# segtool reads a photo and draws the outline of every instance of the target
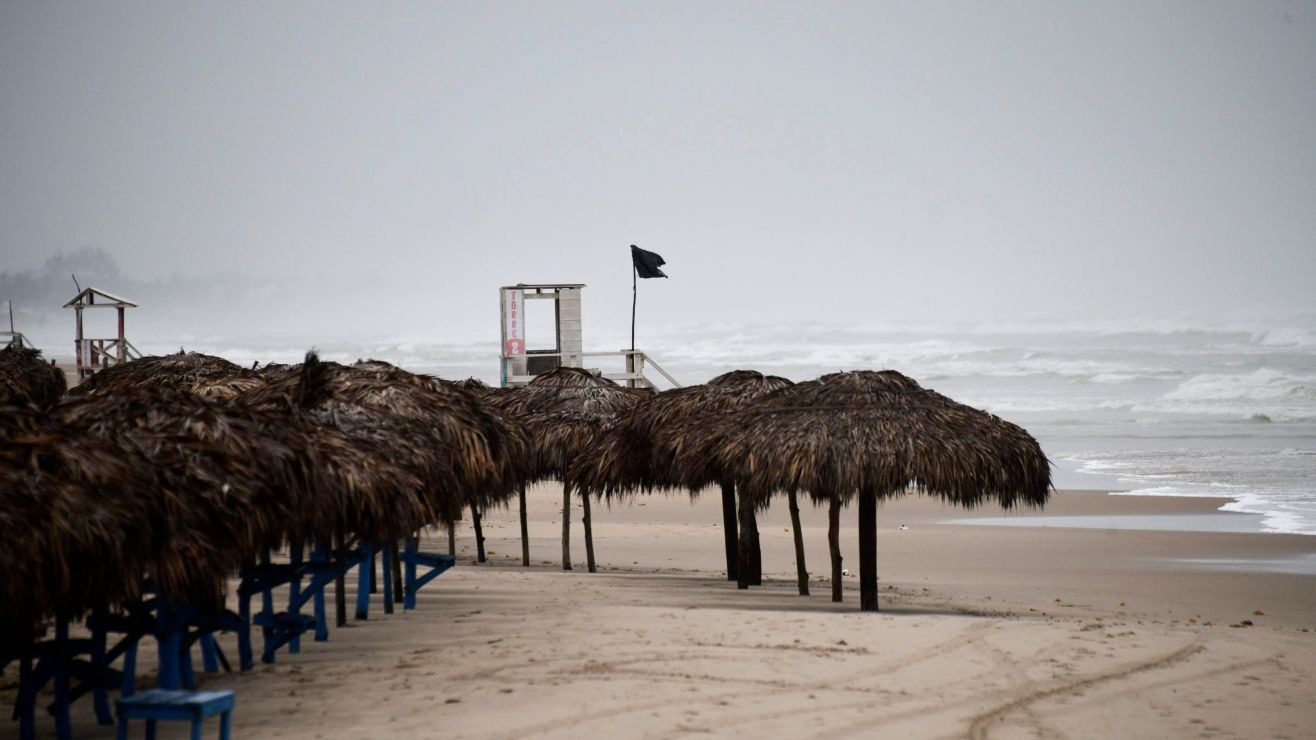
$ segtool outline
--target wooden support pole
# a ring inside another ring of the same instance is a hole
[[[518,488],[519,502],[520,524],[521,543],[523,567],[530,567],[530,555],[528,531],[527,506],[527,498],[526,487],[523,482]]]
[[[481,514],[479,510],[475,504],[471,504],[470,507],[476,542],[477,556],[477,563],[483,563],[487,561],[484,542],[485,540],[482,529]]]
[[[761,577],[756,584],[754,576],[756,570],[756,551],[758,547],[758,536],[756,520],[752,504],[742,489],[739,493],[738,504],[739,530],[739,567],[737,584],[739,589],[746,589],[752,585],[757,585],[761,584]]]
[[[570,483],[563,482],[563,489],[562,534],[562,566],[564,571],[568,571],[572,570],[570,550],[570,524],[571,520],[570,513],[571,504]]]
[[[125,333],[125,308],[122,306],[117,307],[118,327],[118,340],[116,358],[119,365],[127,361],[127,353]]]
[[[831,577],[832,601],[838,603],[843,601],[842,566],[842,556],[839,544],[839,527],[841,503],[839,496],[833,492],[829,499],[828,522],[828,539],[831,563]]]
[[[798,502],[798,494],[794,491],[788,491],[789,511],[792,525],[797,571],[798,588],[800,596],[809,596],[808,572],[805,560],[805,556]]]
[[[735,491],[734,484],[724,481],[721,485],[725,553],[726,557],[727,577],[729,581],[737,581],[739,572],[738,533]]]
[[[877,546],[876,521],[876,494],[870,490],[862,490],[859,495],[859,514],[860,585],[861,611],[878,611]]]
[[[592,529],[591,507],[588,492],[582,490],[582,504],[583,510],[582,519],[584,527],[585,542],[587,561],[587,571],[590,573],[596,573],[596,567],[593,542]]]

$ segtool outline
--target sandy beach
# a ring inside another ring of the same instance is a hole
[[[1311,737],[1316,711],[1316,579],[1310,568],[1316,541],[1306,536],[947,524],[946,520],[1004,515],[996,508],[966,513],[917,496],[890,502],[879,511],[880,613],[857,612],[857,578],[848,583],[845,604],[831,604],[826,580],[825,510],[803,510],[814,595],[798,596],[785,501],[761,517],[766,584],[743,592],[724,579],[718,496],[653,495],[594,509],[599,573],[585,573],[580,526],[573,541],[576,571],[560,569],[560,487],[550,484],[531,489],[532,568],[520,567],[517,518],[508,510],[489,512],[485,521],[489,562],[476,566],[470,522],[459,526],[459,564],[421,592],[417,610],[385,616],[376,601],[369,620],[331,631],[330,639],[247,673],[203,675],[202,687],[237,690],[236,737],[666,737],[693,735],[752,737]],[[1214,512],[1220,500],[1115,496],[1094,492],[1062,492],[1046,510],[1008,516],[1084,517],[1231,516]],[[113,729],[96,726],[85,701],[74,706],[76,737],[111,737]],[[847,511],[841,540],[849,563],[857,562],[852,512]],[[144,642],[143,675],[152,670],[151,647]],[[4,723],[0,735],[16,736],[17,724]],[[436,532],[430,547],[447,547]]]

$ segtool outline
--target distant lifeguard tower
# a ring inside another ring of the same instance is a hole
[[[139,358],[140,354],[125,337],[125,309],[131,307],[138,307],[136,303],[94,287],[89,287],[80,292],[63,306],[75,310],[76,324],[75,352],[78,378],[84,378],[101,369]],[[84,336],[84,323],[83,310],[90,308],[113,308],[117,310],[117,338],[88,338]]]
[[[675,379],[639,350],[623,350],[611,352],[585,352],[583,348],[581,293],[585,284],[519,284],[500,288],[502,327],[500,384],[504,387],[527,385],[536,376],[561,367],[584,368],[586,358],[625,358],[625,371],[611,373],[587,367],[598,375],[631,387],[657,388],[645,375],[646,365],[652,367],[674,387],[681,387]],[[537,349],[527,349],[526,302],[532,300],[554,300],[554,340],[551,346]]]

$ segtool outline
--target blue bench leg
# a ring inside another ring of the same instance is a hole
[[[373,547],[367,543],[362,543],[363,556],[358,567],[358,582],[356,612],[356,620],[368,620],[369,597],[372,589],[374,554]]]
[[[107,628],[105,627],[106,611],[103,607],[99,607],[94,611],[96,627],[93,631],[92,642],[92,663],[97,672],[108,669],[106,658]],[[93,691],[93,700],[95,714],[99,725],[113,725],[113,719],[105,683],[98,674],[96,678],[97,683]]]
[[[316,628],[314,639],[317,642],[323,642],[328,640],[327,616],[323,584],[315,590],[313,599]],[[312,559],[318,563],[324,563],[328,562],[328,557],[322,545],[317,545],[312,554]]]
[[[251,670],[254,665],[250,631],[251,620],[249,595],[245,596],[239,595],[239,616],[244,628],[238,632],[238,648],[240,669],[244,671]]]
[[[202,720],[198,717],[193,719],[191,727],[191,740],[201,740]]]
[[[134,639],[125,651],[123,661],[121,697],[131,697],[135,692],[135,683],[136,661],[138,646],[138,641]]]
[[[195,676],[192,656],[190,647],[186,645],[186,632],[179,639],[179,668],[180,680],[182,687],[188,690],[196,690],[196,685]]]
[[[20,740],[32,740],[35,736],[35,713],[34,709],[35,701],[24,701],[17,706],[14,712],[20,723]],[[33,662],[31,657],[25,656],[20,661],[20,696],[33,680]]]
[[[157,634],[159,659],[158,682],[160,688],[175,690],[179,689],[181,684],[180,663],[180,639],[177,630],[171,629],[164,634]]]
[[[146,722],[146,740],[156,740],[157,720],[153,719],[148,719]]]
[[[61,740],[66,740],[72,736],[71,722],[69,712],[69,685],[68,662],[72,657],[68,649],[68,620],[60,617],[56,623],[56,640],[59,646],[53,675],[54,691],[54,710],[57,737]]]
[[[292,580],[289,585],[289,608],[288,613],[295,618],[300,612],[300,574],[295,572]],[[300,542],[290,546],[290,562],[294,569],[301,565],[303,557],[303,546]],[[289,642],[289,653],[296,654],[300,652],[300,636],[293,636]]]
[[[404,565],[404,610],[413,610],[416,605],[416,565],[415,558],[418,548],[417,538],[408,537],[405,544]]]
[[[127,740],[127,725],[128,723],[126,718],[121,718],[118,722],[116,736],[118,740]]]
[[[383,587],[384,609],[386,614],[392,614],[394,605],[393,582],[393,570],[392,555],[393,545],[389,544],[382,548],[382,571]]]
[[[208,673],[215,673],[219,671],[219,665],[216,642],[212,633],[203,633],[198,640],[200,646],[204,671]]]
[[[264,626],[263,631],[263,643],[262,662],[272,665],[275,661],[274,651],[270,646],[275,637],[273,627],[274,623],[273,594],[271,589],[265,589],[262,593],[262,613]],[[269,548],[264,548],[260,556],[260,564],[268,566],[270,562],[270,553]]]
[[[230,740],[231,736],[231,711],[224,711],[221,715],[220,740]]]

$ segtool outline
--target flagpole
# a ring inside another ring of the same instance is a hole
[[[631,337],[631,351],[634,352],[635,348],[635,332],[637,296],[637,276],[638,272],[633,262],[633,297]]]

